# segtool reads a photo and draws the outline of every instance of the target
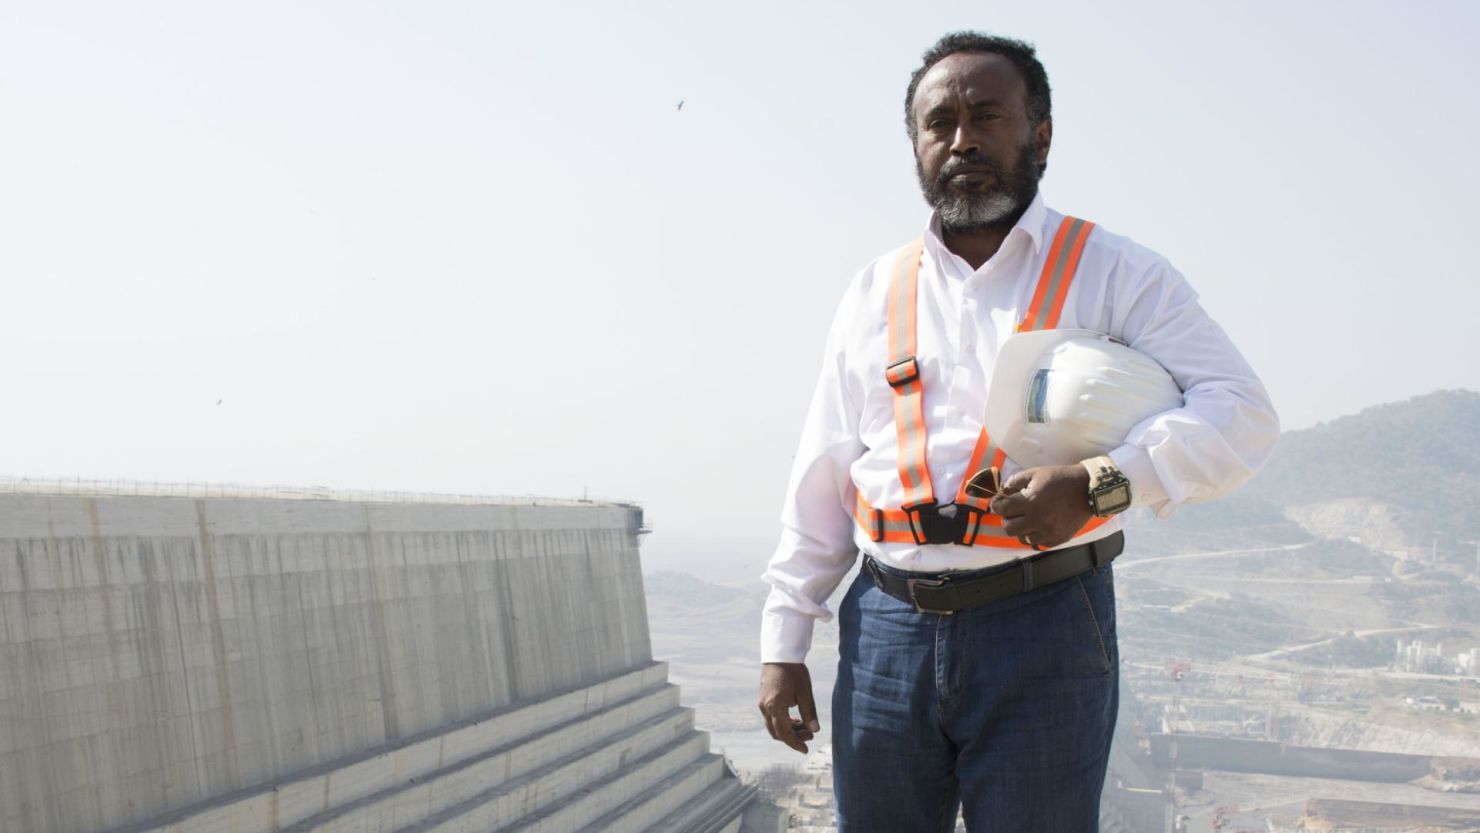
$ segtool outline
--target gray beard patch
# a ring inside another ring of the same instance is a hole
[[[942,201],[935,206],[943,228],[950,231],[970,231],[989,227],[1002,223],[1016,214],[1020,207],[1018,200],[1008,193],[996,191],[986,194],[966,194],[948,193]]]

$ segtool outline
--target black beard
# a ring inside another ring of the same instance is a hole
[[[983,156],[955,157],[943,167],[934,180],[928,179],[917,157],[917,175],[924,198],[940,217],[943,231],[960,233],[1012,226],[1035,197],[1041,173],[1036,161],[1033,144],[1029,142],[1020,147],[1013,168],[1007,171]],[[996,181],[987,191],[979,193],[964,193],[950,189],[949,180],[961,167],[990,169]]]

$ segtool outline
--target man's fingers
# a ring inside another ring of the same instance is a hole
[[[801,741],[810,741],[815,737],[815,733],[810,730],[801,720],[796,719],[792,719],[793,734]]]
[[[815,733],[820,731],[820,724],[812,690],[809,687],[802,692],[798,704],[801,724],[806,728],[809,733]]]
[[[1005,518],[1020,516],[1024,514],[1032,503],[1026,496],[1019,493],[1000,495],[992,500],[991,505],[992,511]]]
[[[803,753],[807,751],[805,745],[797,736],[794,730],[793,721],[789,714],[789,710],[786,706],[772,705],[772,710],[768,718],[775,729],[774,737],[789,747]]]
[[[765,705],[761,705],[759,709],[762,715],[767,731],[773,739],[778,739],[771,716]]]
[[[1005,518],[1024,515],[1032,505],[1032,500],[1023,491],[1031,484],[1033,468],[1017,472],[1004,482],[1000,495],[991,501],[991,511]]]
[[[1026,515],[1019,515],[1012,517],[1004,516],[1002,528],[1005,533],[1012,536],[1031,536],[1035,533],[1042,531],[1038,523]]]
[[[1002,491],[1005,493],[1014,493],[1019,492],[1027,488],[1032,481],[1034,469],[1024,469],[1015,473],[1003,483]]]

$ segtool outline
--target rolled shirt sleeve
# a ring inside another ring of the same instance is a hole
[[[1265,387],[1222,328],[1206,313],[1189,283],[1163,259],[1153,255],[1151,264],[1131,280],[1128,294],[1113,304],[1110,332],[1164,365],[1184,392],[1184,406],[1148,417],[1132,428],[1124,444],[1109,453],[1131,484],[1134,506],[1152,509],[1158,517],[1168,517],[1181,504],[1208,500],[1228,494],[1250,479],[1268,458],[1279,435],[1279,421]]]

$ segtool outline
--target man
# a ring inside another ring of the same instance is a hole
[[[877,259],[851,282],[835,318],[784,505],[782,539],[763,577],[773,586],[763,615],[760,708],[772,737],[801,752],[821,728],[805,659],[815,620],[832,615],[824,604],[861,552],[866,562],[839,606],[840,662],[832,704],[834,773],[839,829],[845,833],[952,830],[958,807],[972,833],[1088,833],[1094,831],[1117,705],[1118,667],[1111,565],[1123,539],[1119,511],[1133,504],[1165,516],[1182,503],[1222,496],[1248,479],[1268,457],[1279,427],[1264,387],[1177,271],[1142,245],[1048,210],[1037,190],[1053,140],[1049,83],[1031,45],[965,31],[946,36],[926,53],[906,92],[906,117],[922,191],[934,211],[922,241]],[[996,355],[1015,330],[1081,328],[1108,334],[1160,362],[1183,392],[1184,404],[1136,423],[1122,445],[1088,463],[1021,468],[995,451],[982,423]],[[1120,506],[1103,504],[1102,476],[1129,483],[1130,494]],[[1002,464],[1000,489],[974,469],[989,459]],[[960,512],[982,522],[963,535]]]

